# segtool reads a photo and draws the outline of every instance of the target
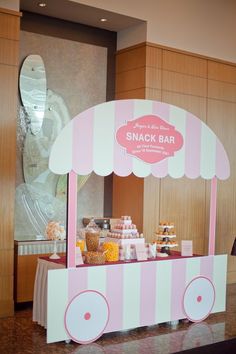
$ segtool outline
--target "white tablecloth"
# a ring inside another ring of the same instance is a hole
[[[36,273],[34,287],[33,311],[33,321],[46,328],[47,326],[47,280],[48,270],[53,269],[57,269],[66,267],[64,265],[51,262],[44,260],[39,258]]]

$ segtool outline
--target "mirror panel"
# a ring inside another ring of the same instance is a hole
[[[29,119],[31,132],[35,135],[38,134],[41,129],[43,121],[45,109],[46,101],[47,88],[46,75],[44,63],[40,55],[29,55],[25,59],[21,68],[19,86],[20,84],[20,92],[22,103],[25,109]]]

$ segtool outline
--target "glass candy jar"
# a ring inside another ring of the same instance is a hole
[[[86,225],[85,232],[85,239],[87,251],[92,251],[96,252],[98,250],[99,244],[99,240],[101,229],[98,227],[93,218],[92,218],[87,226]]]

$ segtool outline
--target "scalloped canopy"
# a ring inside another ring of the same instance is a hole
[[[55,174],[65,174],[73,170],[80,175],[86,175],[93,171],[97,174],[103,176],[108,175],[113,172],[120,176],[126,176],[132,173],[139,177],[145,177],[151,174],[160,178],[168,175],[174,178],[180,178],[186,176],[193,179],[200,176],[205,179],[216,177],[223,180],[228,178],[230,174],[229,160],[222,144],[210,128],[198,118],[191,113],[176,106],[156,101],[133,99],[111,101],[97,105],[79,114],[66,125],[57,138],[52,147],[49,162],[49,167]]]

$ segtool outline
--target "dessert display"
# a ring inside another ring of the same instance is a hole
[[[157,245],[158,248],[161,249],[161,253],[165,253],[170,254],[170,249],[174,247],[177,247],[178,245],[175,239],[176,238],[176,234],[174,224],[175,223],[171,222],[161,221],[156,232],[157,240],[155,241]]]
[[[136,225],[132,223],[132,220],[130,216],[121,216],[121,219],[114,226],[107,235],[107,241],[112,241],[117,242],[122,245],[127,244],[144,243],[144,240],[143,235],[138,232]]]

